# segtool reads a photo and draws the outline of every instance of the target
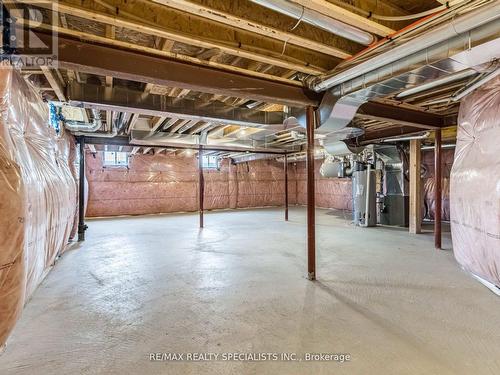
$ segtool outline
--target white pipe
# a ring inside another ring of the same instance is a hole
[[[454,95],[450,98],[454,101],[458,101],[459,100],[476,89],[497,76],[500,74],[500,68],[496,68],[495,70],[489,73],[469,86],[464,88],[463,90]]]
[[[360,44],[367,45],[371,44],[374,40],[374,38],[371,34],[347,24],[324,15],[315,11],[306,8],[300,5],[284,0],[250,0],[255,3],[312,25]]]
[[[479,73],[473,69],[465,69],[465,70],[458,72],[454,74],[451,74],[442,78],[420,85],[404,91],[396,95],[396,98],[399,99],[403,98],[422,92],[444,85],[470,77]]]
[[[428,131],[424,133],[425,134],[414,136],[400,137],[390,138],[382,140],[382,142],[387,142],[404,141],[413,140],[424,139],[430,136],[430,132]]]
[[[409,41],[401,45],[395,47],[388,51],[362,62],[351,68],[322,80],[314,85],[313,88],[316,92],[324,91],[330,88],[397,61],[413,54],[471,30],[500,18],[500,2],[497,1],[474,10],[456,19],[423,33]]]

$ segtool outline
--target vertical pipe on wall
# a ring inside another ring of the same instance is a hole
[[[307,173],[307,242],[308,276],[309,280],[316,280],[315,238],[315,178],[314,155],[314,131],[316,126],[314,109],[312,106],[308,106],[306,110],[307,143],[307,159],[306,163]]]
[[[435,131],[435,159],[434,163],[435,171],[435,219],[434,223],[435,243],[435,249],[441,249],[441,228],[442,206],[442,197],[441,174],[441,130],[439,129]]]
[[[79,202],[78,211],[79,215],[78,232],[78,241],[85,241],[85,230],[88,228],[85,224],[85,139],[83,136],[79,138],[79,192],[78,196]]]
[[[202,145],[200,145],[199,148],[198,158],[199,180],[199,227],[202,228],[204,227],[204,216],[203,218],[204,210],[204,183],[203,168],[203,164]]]
[[[285,203],[285,221],[288,221],[288,198],[289,200],[288,191],[288,165],[287,154],[285,154],[284,157],[284,178],[285,200],[284,205]]]

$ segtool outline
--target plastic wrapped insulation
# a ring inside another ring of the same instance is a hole
[[[89,193],[87,216],[109,216],[198,211],[198,180],[199,174],[197,157],[171,154],[136,154],[130,157],[128,167],[103,167],[103,152],[99,152],[94,155],[88,152],[86,156],[87,174]],[[204,169],[204,206],[206,210],[217,209],[280,206],[284,204],[284,173],[283,164],[272,160],[260,160],[232,165],[229,159],[222,159],[219,169]],[[289,204],[295,204],[295,187],[293,171],[289,170]]]
[[[57,257],[66,247],[73,224],[76,196],[76,186],[68,161],[72,140],[71,136],[67,135],[60,137],[49,123],[49,108],[25,81],[18,72],[6,66],[1,66],[0,72],[0,221],[0,347],[4,344],[15,323],[19,317],[24,304],[45,276]]]
[[[457,141],[453,165],[450,180],[450,204],[451,226],[454,253],[457,260],[466,270],[497,286],[500,286],[500,156],[498,143],[500,139],[500,76],[461,100],[459,111]]]

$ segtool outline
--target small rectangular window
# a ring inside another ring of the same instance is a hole
[[[119,152],[105,151],[104,154],[104,166],[128,166],[128,153],[126,152]]]
[[[207,155],[203,155],[202,158],[202,168],[207,169],[218,169],[219,165],[218,164],[218,160],[217,156]]]

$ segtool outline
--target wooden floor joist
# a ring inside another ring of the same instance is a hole
[[[303,47],[318,52],[343,59],[350,57],[351,55],[343,50],[290,33],[239,17],[217,10],[206,7],[199,4],[184,0],[153,0],[153,2],[167,6],[185,12],[221,23],[228,26],[234,27],[257,34],[262,36],[269,37],[288,43]]]
[[[253,52],[240,48],[235,47],[209,40],[203,40],[202,38],[185,34],[172,30],[168,30],[164,28],[134,21],[73,5],[53,0],[47,0],[47,2],[42,2],[36,6],[51,8],[52,4],[57,4],[58,12],[68,14],[88,20],[131,30],[145,34],[163,38],[207,49],[216,48],[222,52],[227,54],[265,63],[288,69],[296,70],[304,73],[317,75],[326,71],[323,69],[314,67],[310,64],[306,62],[300,63],[288,60],[286,56],[280,58]],[[29,0],[20,0],[20,2],[29,2]]]
[[[339,6],[333,4],[325,0],[290,0],[308,9],[310,9],[332,18],[346,23],[363,30],[384,37],[396,32],[392,29],[352,12]]]

